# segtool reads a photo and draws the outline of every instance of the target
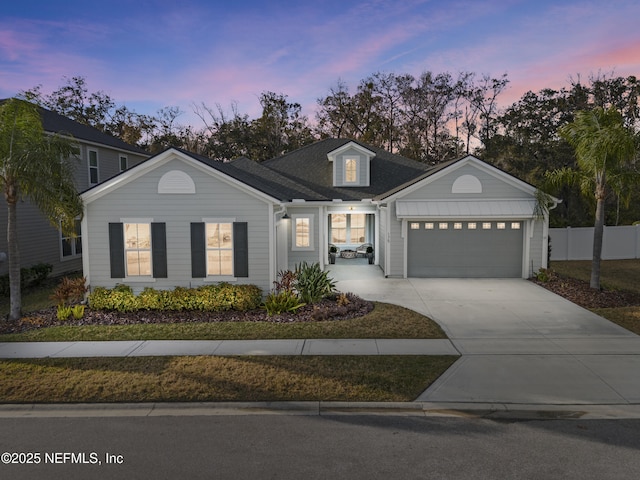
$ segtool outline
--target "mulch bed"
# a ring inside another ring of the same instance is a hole
[[[617,290],[609,290],[603,289],[599,290],[591,288],[588,282],[572,278],[562,277],[551,271],[548,281],[539,281],[534,278],[531,281],[571,301],[576,304],[588,309],[605,308],[617,308],[631,306],[640,306],[640,295],[633,292]]]
[[[55,326],[112,325],[214,322],[265,322],[282,323],[307,322],[329,320],[344,320],[365,315],[373,309],[373,302],[364,300],[354,294],[347,294],[348,301],[347,305],[339,305],[336,297],[326,298],[315,304],[302,306],[295,314],[287,313],[270,316],[262,309],[244,312],[234,311],[213,312],[195,311],[153,311],[145,310],[132,312],[103,311],[86,308],[83,318],[78,320],[71,318],[65,321],[59,321],[56,316],[56,307],[29,313],[17,322],[0,321],[0,334],[19,333],[34,329]]]

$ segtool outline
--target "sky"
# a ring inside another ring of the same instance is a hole
[[[518,100],[528,90],[569,87],[569,79],[601,73],[618,76],[640,75],[640,2],[636,0],[290,0],[275,1],[241,0],[27,0],[6,2],[0,12],[0,99],[40,85],[43,93],[50,93],[75,76],[85,77],[89,92],[101,91],[140,114],[153,114],[164,106],[176,106],[186,113],[177,120],[185,124],[197,124],[193,105],[220,106],[229,113],[234,102],[239,112],[255,117],[260,116],[259,95],[265,91],[282,93],[303,106],[303,110],[312,120],[318,98],[326,96],[342,80],[353,93],[361,80],[377,72],[419,75],[424,72],[459,74],[463,70],[498,77],[506,73],[511,83],[499,101],[503,108]]]

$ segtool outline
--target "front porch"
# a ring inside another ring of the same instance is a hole
[[[345,280],[357,280],[373,278],[384,278],[383,272],[379,265],[369,264],[367,257],[360,257],[349,259],[340,258],[338,257],[335,264],[326,264],[325,269],[329,272],[329,276],[338,282]]]

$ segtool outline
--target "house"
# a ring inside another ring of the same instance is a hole
[[[84,125],[44,108],[39,108],[41,119],[45,132],[54,133],[73,138],[79,147],[78,161],[75,173],[75,183],[79,193],[145,160],[150,155],[143,150],[102,132],[90,126]],[[28,267],[40,263],[47,263],[53,265],[53,276],[74,271],[80,271],[82,267],[80,220],[77,221],[77,238],[64,237],[59,229],[53,228],[49,222],[31,202],[27,200],[19,203],[17,207],[19,247],[22,267]],[[3,196],[0,200],[0,225],[4,226],[1,231],[6,232],[7,218],[6,203]],[[7,252],[8,248],[6,234],[0,236],[0,252]],[[0,262],[0,275],[8,274],[8,262]]]
[[[228,163],[218,162],[173,147],[82,193],[86,211],[82,223],[83,271],[92,287],[127,283],[139,292],[143,287],[168,288],[224,281],[255,284],[268,292],[279,272],[306,260],[327,267],[329,245],[334,244],[343,251],[353,251],[363,243],[373,244],[375,262],[387,277],[507,277],[526,278],[547,264],[548,214],[536,215],[536,188],[470,155],[433,167],[349,139],[327,139],[274,159],[259,163],[243,158]]]

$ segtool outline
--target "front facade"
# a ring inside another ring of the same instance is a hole
[[[88,126],[80,124],[56,113],[40,108],[41,118],[45,132],[54,133],[73,138],[79,149],[74,179],[78,192],[83,191],[141,162],[150,156],[145,151]],[[31,202],[26,200],[18,204],[17,209],[19,246],[22,267],[29,267],[39,263],[45,263],[53,265],[53,276],[69,272],[80,271],[82,267],[82,259],[80,218],[77,222],[77,239],[63,236],[59,228],[52,227],[49,222]],[[7,226],[7,209],[4,196],[0,200],[0,225]],[[8,252],[6,235],[0,235],[0,252]],[[0,275],[8,274],[8,262],[0,262]]]
[[[111,287],[125,282],[140,292],[144,287],[167,288],[198,285],[222,281],[255,284],[267,292],[281,270],[292,269],[302,261],[328,266],[331,245],[345,257],[344,262],[363,253],[365,245],[373,249],[373,261],[389,277],[528,277],[547,263],[548,221],[546,214],[536,215],[536,189],[472,156],[432,167],[351,140],[327,139],[278,158],[259,163],[242,158],[228,163],[217,162],[177,149],[168,150],[84,192],[85,214],[82,223],[83,270],[91,286]]]

